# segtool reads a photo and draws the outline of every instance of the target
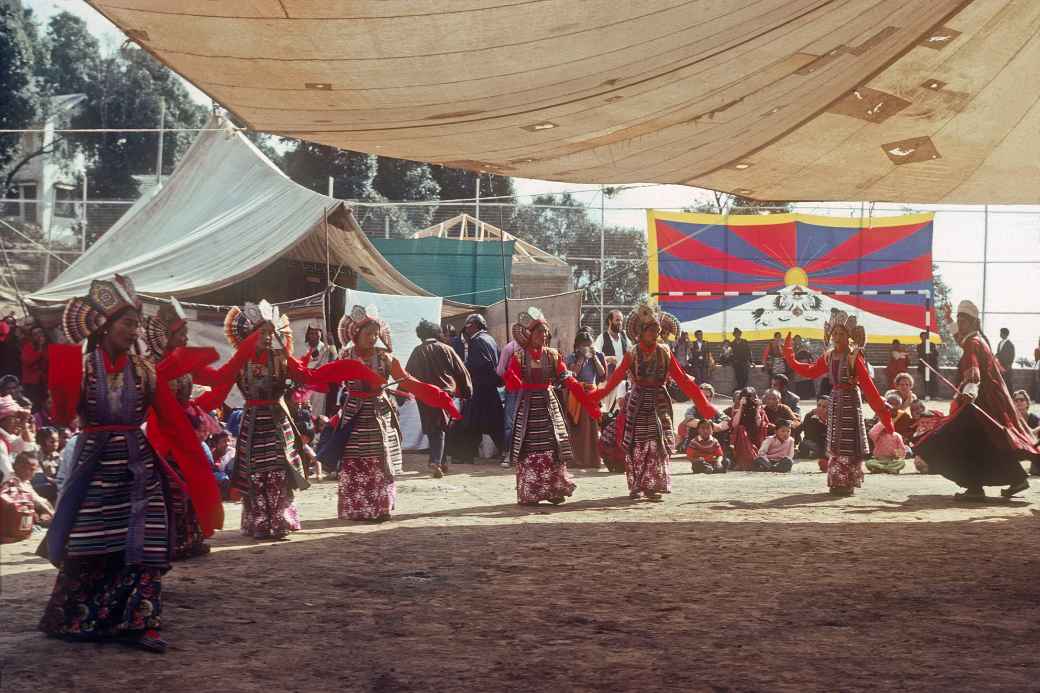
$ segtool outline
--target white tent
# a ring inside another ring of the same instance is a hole
[[[60,302],[86,294],[91,280],[119,273],[132,277],[140,294],[162,298],[171,296],[191,300],[248,279],[280,258],[349,267],[382,293],[430,296],[392,267],[366,238],[346,204],[301,186],[289,179],[240,132],[230,129],[201,132],[163,187],[137,201],[111,229],[53,281],[28,297],[40,304]],[[448,315],[470,311],[473,307],[446,302]],[[206,128],[219,128],[224,120],[214,116]],[[310,287],[309,294],[323,287]]]
[[[135,41],[253,127],[352,150],[529,178],[566,181],[683,183],[771,200],[892,200],[917,202],[1034,203],[1040,164],[1040,109],[1036,68],[1040,61],[1040,2],[1025,0],[726,0],[543,0],[536,2],[448,0],[88,0]]]

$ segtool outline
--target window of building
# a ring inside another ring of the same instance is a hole
[[[38,223],[37,184],[24,184],[20,186],[21,208],[21,212],[20,216],[23,221],[30,223]]]
[[[76,191],[72,188],[60,186],[55,186],[54,214],[59,217],[72,218],[77,218],[76,204],[77,198]]]

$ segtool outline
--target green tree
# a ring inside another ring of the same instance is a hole
[[[938,266],[933,264],[933,304],[938,323],[937,330],[943,343],[938,347],[939,361],[941,366],[956,366],[962,354],[962,350],[957,344],[954,338],[950,323],[946,322],[944,315],[952,309],[951,289],[945,282],[942,277]]]
[[[439,199],[440,186],[433,177],[430,166],[424,163],[378,156],[377,163],[377,172],[373,182],[375,190],[384,198],[390,201],[429,201]],[[411,226],[425,227],[431,222],[435,207],[431,206],[408,207],[407,217]]]
[[[87,103],[81,114],[72,123],[76,128],[129,129],[158,128],[161,122],[168,129],[201,127],[205,122],[208,109],[193,102],[184,86],[175,74],[144,51],[136,48],[126,48],[115,55],[101,60],[97,77],[86,84]],[[138,184],[133,175],[155,174],[158,140],[158,133],[111,132],[76,136],[89,158],[88,183],[91,197],[133,199],[138,195]],[[163,139],[162,173],[169,174],[190,145],[196,134],[189,132],[166,132]],[[165,117],[160,117],[165,102]]]
[[[451,168],[438,165],[433,165],[431,169],[432,176],[440,187],[440,196],[441,200],[474,199],[476,190],[477,173],[469,170]],[[501,176],[490,173],[479,173],[481,198],[504,198],[497,201],[508,202],[507,197],[511,197],[515,192],[512,179],[506,176]]]
[[[48,23],[46,38],[49,59],[38,66],[37,73],[51,94],[86,93],[90,85],[98,76],[102,60],[100,45],[96,38],[90,33],[85,21],[81,18],[68,12],[62,12],[51,17]]]
[[[296,143],[284,155],[284,169],[287,175],[299,184],[323,194],[328,194],[328,178],[334,178],[334,196],[340,199],[371,201],[378,197],[373,183],[377,172],[377,158],[373,155],[354,152],[300,140],[282,140],[289,144]]]
[[[790,202],[772,202],[760,201],[734,194],[717,191],[707,191],[711,193],[711,198],[707,200],[701,200],[688,207],[683,211],[717,214],[731,213],[744,215],[786,213],[793,210]]]
[[[26,18],[32,16],[22,12],[18,4],[0,4],[0,129],[28,129],[41,113],[41,101],[34,74],[34,64],[35,48],[26,29]],[[18,162],[21,138],[16,134],[0,134],[0,171],[6,174],[11,166]],[[2,193],[7,196],[6,184]]]

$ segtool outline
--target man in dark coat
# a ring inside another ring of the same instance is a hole
[[[748,341],[742,338],[742,331],[738,328],[734,328],[733,332],[732,351],[731,361],[734,373],[735,381],[735,385],[737,389],[743,389],[747,387],[750,375],[750,369],[752,361],[750,345]]]
[[[443,333],[441,326],[423,319],[415,331],[422,343],[414,349],[405,368],[412,376],[426,383],[434,385],[463,399],[472,397],[472,381],[462,361],[453,348],[442,341]],[[428,439],[430,455],[429,466],[433,476],[440,479],[447,470],[447,464],[444,458],[445,444],[445,435],[449,427],[450,417],[444,410],[430,407],[420,402],[418,406],[422,430]]]
[[[488,333],[485,319],[480,314],[472,314],[467,318],[463,333],[466,344],[465,365],[473,384],[473,396],[465,402],[462,412],[462,419],[453,426],[448,445],[450,455],[456,462],[471,463],[477,456],[480,441],[484,434],[489,435],[500,452],[503,448],[504,409],[498,391],[501,381],[496,371],[499,358],[498,348],[495,339]]]
[[[696,330],[694,334],[695,340],[690,344],[689,355],[689,363],[695,380],[699,383],[704,383],[708,382],[708,378],[709,370],[712,358],[707,344],[703,341],[703,334],[702,330]]]

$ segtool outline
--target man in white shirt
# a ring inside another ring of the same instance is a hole
[[[623,316],[620,310],[614,309],[608,314],[607,331],[598,336],[594,344],[595,350],[603,353],[606,361],[608,378],[622,361],[630,346],[627,338],[622,329],[623,321]],[[608,393],[602,400],[602,405],[604,412],[608,413],[613,411],[617,402],[627,393],[627,382],[623,380],[612,393]]]
[[[3,476],[3,481],[10,479],[14,474],[13,464],[15,457],[22,452],[34,452],[38,449],[35,440],[35,426],[29,410],[19,405],[11,395],[0,397],[0,472]]]

